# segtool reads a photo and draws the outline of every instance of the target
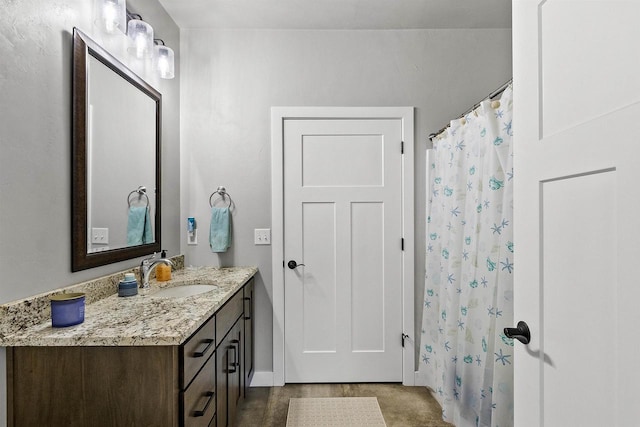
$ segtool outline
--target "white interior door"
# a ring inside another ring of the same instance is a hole
[[[640,209],[638,185],[640,174],[640,54],[628,47],[640,39],[640,1],[522,0],[513,2],[514,68],[515,253],[515,320],[527,321],[531,332],[531,343],[527,346],[515,342],[515,426],[638,426],[640,415],[636,387],[640,380],[637,346],[639,313],[637,306],[640,296],[636,268],[640,252]]]
[[[285,267],[285,382],[351,382],[402,381],[402,245],[402,123],[400,119],[327,119],[285,120],[284,127],[284,259],[305,265]]]

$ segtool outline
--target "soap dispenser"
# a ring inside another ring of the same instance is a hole
[[[156,280],[161,282],[163,281],[167,281],[171,279],[171,265],[159,264],[156,268]],[[166,259],[166,250],[162,250],[161,253],[161,257],[162,259]]]

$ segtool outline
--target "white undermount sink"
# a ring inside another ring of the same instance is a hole
[[[187,297],[196,295],[211,291],[217,288],[217,285],[199,284],[194,284],[190,285],[180,285],[168,288],[162,289],[156,292],[151,295],[152,297],[175,298]]]

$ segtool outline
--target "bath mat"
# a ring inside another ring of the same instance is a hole
[[[353,427],[357,426],[376,427],[386,427],[378,402],[376,397],[345,397],[341,398],[290,398],[286,427]]]

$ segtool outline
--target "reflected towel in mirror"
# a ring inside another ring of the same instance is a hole
[[[153,243],[154,239],[153,233],[151,227],[151,221],[149,208],[145,206],[134,206],[129,208],[127,232],[127,245],[136,245]]]
[[[211,213],[210,236],[209,236],[211,251],[215,253],[226,252],[231,245],[230,211],[228,207],[221,208],[219,207],[213,207]]]

